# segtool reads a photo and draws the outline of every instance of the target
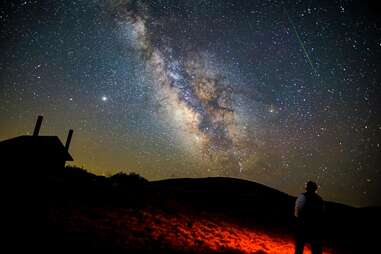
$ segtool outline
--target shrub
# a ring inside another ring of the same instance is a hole
[[[134,172],[132,172],[127,174],[123,172],[119,172],[108,178],[111,181],[112,185],[120,187],[139,186],[143,185],[149,181],[145,179],[145,178]]]

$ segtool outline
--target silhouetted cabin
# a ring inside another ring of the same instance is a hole
[[[74,130],[69,130],[67,141],[65,147],[57,136],[39,136],[39,132],[42,122],[43,117],[39,116],[37,120],[33,135],[25,135],[5,140],[0,142],[0,150],[2,167],[6,166],[7,172],[13,174],[9,171],[17,172],[38,174],[39,173],[45,173],[49,170],[53,170],[65,167],[66,161],[74,161],[68,151],[72,136]],[[31,170],[34,172],[27,172]]]

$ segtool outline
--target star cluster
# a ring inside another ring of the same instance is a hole
[[[51,1],[7,1],[0,12],[2,57],[0,61],[0,138],[4,139],[31,132],[37,114],[45,115],[42,134],[57,135],[65,141],[67,129],[75,129],[71,150],[76,165],[83,166],[98,174],[108,175],[120,171],[134,171],[150,179],[177,177],[229,176],[253,180],[295,195],[302,190],[304,182],[309,179],[317,181],[321,186],[320,192],[324,198],[357,206],[381,205],[379,196],[381,183],[380,154],[381,150],[380,87],[381,25],[378,6],[348,0],[322,1],[257,1],[177,0],[135,1],[131,0]]]

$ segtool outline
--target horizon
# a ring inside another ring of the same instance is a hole
[[[257,184],[259,184],[265,187],[282,192],[282,193],[296,198],[299,194],[305,192],[305,188],[303,187],[300,192],[296,193],[289,193],[275,187],[269,186],[263,183],[258,182],[254,180],[243,178],[227,176],[219,176],[217,175],[215,176],[191,177],[173,176],[166,178],[150,179],[146,179],[150,182],[170,180],[191,179],[195,179],[218,178],[222,178],[236,180],[242,180],[251,182]],[[137,174],[145,178],[145,177],[141,175],[134,171],[117,171],[111,172],[109,170],[107,174],[103,173],[97,173],[96,170],[93,170],[82,165],[81,166],[77,165],[73,162],[66,162],[65,167],[70,167],[78,169],[83,170],[96,176],[103,176],[108,178],[114,175],[119,173],[130,174],[132,173]],[[345,205],[357,208],[377,207],[381,207],[381,205],[375,204],[377,205],[363,206],[357,206],[349,204],[335,200],[328,200],[323,197],[324,201],[334,203]],[[28,136],[32,136],[31,133],[33,132],[28,132],[24,135]],[[42,135],[38,134],[38,136],[44,136],[42,137],[51,136],[56,136],[54,135]],[[13,136],[12,138],[0,139],[0,142],[6,140],[14,138]],[[62,139],[58,137],[62,144],[64,144]],[[320,190],[320,184],[317,192],[320,196],[319,188]],[[68,152],[73,156],[70,152],[70,147]],[[23,135],[17,135],[20,136],[25,136]]]
[[[321,186],[319,192],[323,199],[356,207],[381,206],[381,92],[380,85],[381,23],[376,7],[368,3],[334,1],[329,3],[282,1],[168,1],[81,1],[60,0],[49,4],[31,0],[20,3],[6,3],[0,15],[4,30],[0,35],[3,56],[0,62],[0,140],[32,134],[37,115],[45,116],[40,135],[57,135],[64,144],[69,129],[74,129],[70,152],[74,159],[73,165],[85,168],[98,175],[110,175],[120,172],[135,172],[149,180],[223,176],[253,181],[295,196],[303,191],[306,180],[313,180]]]

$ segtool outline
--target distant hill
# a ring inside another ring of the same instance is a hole
[[[150,182],[149,187],[153,193],[159,193],[158,196],[164,196],[168,199],[187,209],[195,209],[199,211],[204,211],[225,214],[252,222],[263,224],[270,223],[274,225],[278,222],[285,222],[289,223],[293,215],[293,206],[294,198],[284,193],[261,184],[245,180],[225,177],[210,177],[208,178],[194,178],[172,179]]]

